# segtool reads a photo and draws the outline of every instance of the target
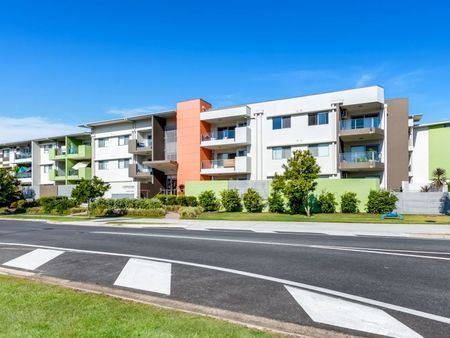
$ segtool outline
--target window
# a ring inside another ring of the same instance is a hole
[[[10,150],[8,149],[4,149],[3,152],[3,158],[5,161],[9,161],[10,154]]]
[[[327,144],[318,144],[314,145],[310,145],[308,148],[314,157],[325,157],[329,156],[329,145]]]
[[[100,138],[102,139],[98,139],[98,146],[99,148],[103,148],[106,147],[106,143],[107,139],[105,138]]]
[[[51,169],[52,169],[52,165],[44,165],[43,168],[43,172],[44,174],[48,174]]]
[[[328,124],[328,112],[320,112],[316,113],[308,114],[308,124],[309,126],[314,125],[323,125]]]
[[[119,159],[118,162],[118,168],[120,169],[124,169],[128,168],[129,164],[129,159]]]
[[[272,148],[272,159],[275,160],[279,160],[289,158],[291,155],[291,147],[276,147]]]
[[[107,170],[108,165],[108,161],[99,161],[98,164],[98,169],[101,170]]]
[[[247,150],[245,149],[240,149],[237,151],[237,155],[236,156],[240,157],[248,155],[247,154]]]
[[[53,146],[54,145],[48,144],[47,144],[43,146],[43,150],[45,154],[48,154],[51,148],[52,150]]]
[[[291,116],[284,116],[282,117],[274,117],[272,120],[272,129],[274,130],[279,129],[290,128],[291,126]]]
[[[130,136],[127,135],[123,136],[119,136],[118,139],[118,145],[121,146],[128,145],[129,137]]]
[[[247,125],[247,121],[243,121],[245,122],[240,122],[238,123],[238,127],[246,127]]]

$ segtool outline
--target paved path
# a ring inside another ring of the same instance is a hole
[[[91,221],[75,222],[72,224],[83,225],[91,225],[95,226],[104,225],[115,225],[123,227],[170,227],[183,228],[187,230],[208,230],[212,229],[221,230],[246,230],[261,233],[277,233],[281,232],[310,233],[345,236],[411,237],[422,238],[450,239],[450,225],[440,224],[378,224],[356,223],[331,223],[309,222],[281,222],[241,221],[201,220],[165,219],[134,219],[128,218],[112,219],[110,218]]]
[[[397,337],[446,337],[450,331],[450,242],[444,240],[342,236],[332,236],[309,233],[261,233],[250,231],[216,230],[202,231],[171,228],[147,229],[127,229],[101,226],[51,225],[39,222],[22,222],[0,221],[0,266],[36,272],[44,275],[139,292],[170,299],[298,324],[363,336],[381,335]]]

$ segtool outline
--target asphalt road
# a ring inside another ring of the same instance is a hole
[[[38,222],[0,220],[0,265],[21,269],[33,270],[42,274],[77,281],[117,287],[202,305],[289,322],[364,336],[384,335],[402,337],[450,337],[450,241],[378,237],[348,237],[313,234],[273,233],[256,233],[248,231],[200,231],[177,229],[139,229],[45,224]]]

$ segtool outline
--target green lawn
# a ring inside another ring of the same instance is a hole
[[[197,219],[210,220],[246,221],[280,221],[303,222],[334,222],[357,223],[376,223],[399,224],[409,224],[413,223],[418,224],[450,224],[450,216],[436,216],[414,215],[405,215],[403,220],[393,219],[385,220],[381,220],[379,215],[367,214],[343,214],[339,213],[329,214],[316,214],[310,217],[302,215],[279,214],[269,213],[263,213],[229,212],[213,212],[209,213],[203,213]]]
[[[23,220],[32,219],[38,219],[54,221],[59,222],[71,222],[89,220],[95,219],[94,217],[90,218],[86,216],[68,216],[46,215],[42,215],[20,214],[12,214],[10,215],[2,215],[1,214],[0,219],[4,218],[19,219],[25,219]]]
[[[6,337],[154,337],[276,337],[277,335],[243,327],[215,319],[183,313],[117,299],[103,295],[85,293],[60,287],[27,280],[4,276],[0,276],[0,336]]]

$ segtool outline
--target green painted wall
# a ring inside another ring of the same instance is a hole
[[[353,179],[317,179],[318,184],[315,193],[316,196],[325,190],[336,194],[338,204],[340,204],[340,196],[346,192],[355,192],[357,195],[360,202],[359,208],[362,213],[365,209],[365,205],[367,202],[367,198],[370,190],[380,190],[380,179],[376,178],[357,178]],[[223,181],[188,181],[185,185],[185,195],[190,196],[197,196],[202,192],[206,190],[213,190],[220,199],[220,192],[225,189],[228,189],[228,181]]]
[[[370,190],[380,190],[380,178],[360,178],[362,179],[354,178],[355,179],[350,178],[346,179],[317,179],[318,184],[315,193],[316,197],[324,190],[330,192],[335,193],[339,206],[340,204],[340,197],[343,193],[348,192],[352,192],[356,193],[360,202],[359,208],[362,213],[365,209],[365,204],[367,203],[368,197]]]
[[[445,125],[438,125],[429,127],[429,178],[432,179],[432,173],[437,167],[442,168],[446,170],[448,175],[450,175],[450,156],[449,152],[450,146],[450,127],[445,127]]]
[[[185,196],[198,196],[202,192],[208,190],[213,190],[218,198],[220,198],[220,192],[223,190],[228,189],[228,181],[224,180],[219,180],[215,181],[187,181],[185,184]]]

